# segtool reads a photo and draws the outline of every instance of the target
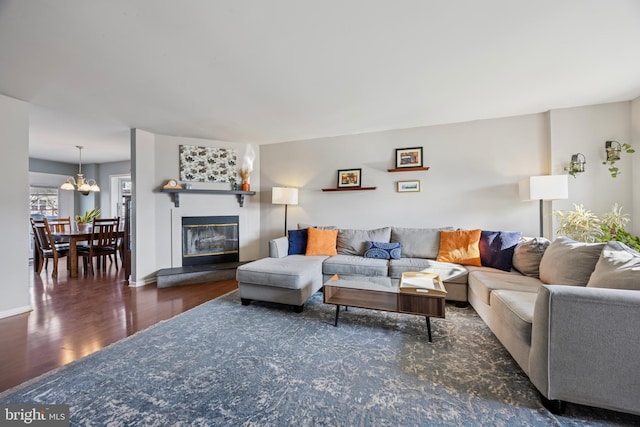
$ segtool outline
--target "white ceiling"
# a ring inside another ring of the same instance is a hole
[[[534,113],[557,108],[629,100],[640,95],[640,0],[235,0],[0,0],[0,93],[27,101],[32,105],[30,148],[31,157],[76,162],[78,145],[84,145],[84,162],[121,160],[129,157],[128,129],[135,127],[156,133],[260,144]]]

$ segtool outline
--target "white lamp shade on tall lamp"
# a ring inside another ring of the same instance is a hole
[[[298,205],[298,188],[278,187],[272,187],[272,204],[281,204],[285,205],[284,235],[287,236],[287,209],[288,205]]]
[[[532,176],[519,182],[519,188],[520,200],[527,201],[539,200],[539,210],[540,236],[543,236],[544,231],[543,224],[543,201],[566,199],[568,198],[568,175],[549,175],[545,176]]]
[[[298,203],[298,188],[276,187],[272,187],[272,204],[297,205]]]
[[[519,184],[519,191],[521,200],[525,201],[540,200],[551,200],[568,199],[568,175],[548,175],[546,176],[532,176],[523,180]]]

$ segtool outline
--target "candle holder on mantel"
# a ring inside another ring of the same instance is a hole
[[[244,191],[250,191],[250,173],[252,172],[246,169],[240,169],[240,174],[242,181],[241,186],[241,190]]]

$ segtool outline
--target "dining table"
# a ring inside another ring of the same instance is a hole
[[[58,243],[69,243],[69,276],[72,278],[77,278],[79,269],[78,264],[77,246],[78,242],[90,241],[92,233],[89,231],[83,231],[73,230],[75,231],[59,232],[52,233],[54,240]],[[124,231],[117,231],[113,234],[119,239],[124,238]],[[37,265],[37,261],[33,263]]]

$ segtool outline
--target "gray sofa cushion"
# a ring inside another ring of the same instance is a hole
[[[609,241],[605,246],[587,284],[587,287],[609,288],[620,289],[640,290],[640,254],[622,243],[615,241]]]
[[[326,275],[331,275],[335,274],[342,275],[379,276],[388,276],[388,260],[365,258],[360,256],[344,255],[337,255],[324,260],[322,272]]]
[[[539,269],[540,263],[545,251],[551,243],[548,239],[541,237],[537,238],[523,237],[519,242],[514,251],[512,263],[513,267],[524,275],[532,277],[539,278]]]
[[[409,258],[423,258],[436,259],[438,255],[440,244],[440,230],[454,230],[454,227],[434,228],[415,228],[391,227],[391,242],[397,242],[401,243],[402,249],[402,256]]]
[[[544,284],[555,284],[577,286],[585,286],[588,282],[603,249],[605,244],[603,243],[589,243],[579,242],[566,237],[558,237],[549,246],[545,251],[540,264],[540,278]]]
[[[522,275],[516,272],[510,273],[488,268],[480,268],[470,272],[468,278],[468,283],[469,291],[477,295],[482,302],[489,305],[492,292],[498,290],[507,290],[536,293],[542,285],[541,281],[538,279]]]
[[[385,242],[389,242],[391,234],[391,227],[386,227],[382,228],[369,230],[349,229],[338,229],[337,246],[337,253],[343,255],[355,255],[360,256],[364,255],[366,241]]]
[[[537,293],[506,290],[497,290],[491,293],[491,305],[498,314],[504,323],[505,327],[509,327],[524,343],[531,344],[531,339],[532,321]]]
[[[285,288],[294,289],[300,289],[312,283],[319,278],[322,279],[322,265],[327,256],[315,256],[293,255],[282,258],[264,258],[239,266],[236,273],[236,277],[239,282]]]
[[[402,258],[397,260],[392,258],[389,263],[389,274],[391,278],[399,279],[404,272],[426,272],[438,274],[443,282],[454,283],[459,283],[466,284],[468,272],[466,268],[458,264],[444,262],[440,262],[428,259],[418,258]]]

